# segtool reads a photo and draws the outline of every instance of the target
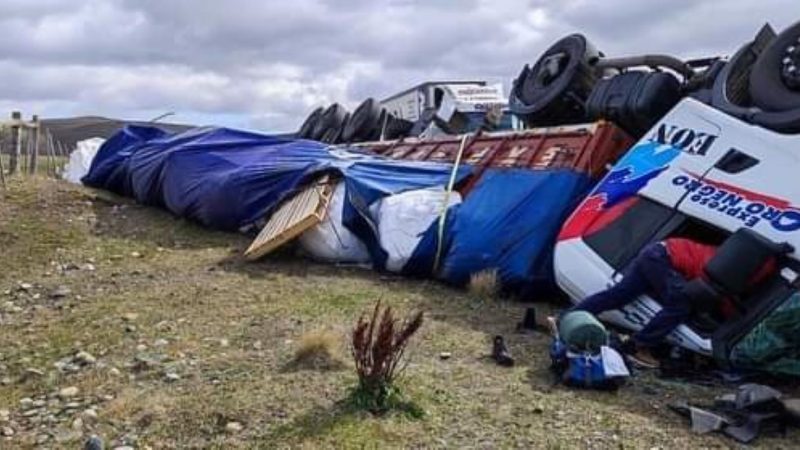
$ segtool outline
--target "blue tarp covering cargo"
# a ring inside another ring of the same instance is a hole
[[[526,292],[532,289],[551,286],[553,281],[552,254],[555,240],[562,223],[575,205],[587,191],[591,182],[587,175],[567,170],[487,169],[462,203],[448,210],[439,267],[435,274],[453,284],[462,285],[468,282],[471,274],[484,270],[497,270],[498,277],[506,289]],[[434,224],[426,233],[404,271],[416,275],[433,273],[433,263],[437,249],[438,224]]]
[[[219,128],[194,129],[180,134],[168,134],[156,128],[131,126],[122,130],[102,146],[83,180],[86,185],[107,189],[135,199],[141,203],[165,208],[177,215],[216,229],[237,230],[263,220],[283,201],[320,174],[334,172],[342,177],[347,187],[341,223],[365,243],[376,268],[383,269],[387,254],[380,246],[375,217],[371,216],[370,205],[385,197],[409,190],[446,186],[453,168],[450,164],[396,160],[330,147],[322,143]],[[404,272],[436,276],[459,286],[468,282],[471,274],[486,269],[496,269],[504,286],[519,291],[552,283],[552,251],[556,234],[564,219],[588,188],[590,177],[570,170],[487,169],[462,202],[448,210],[442,245],[438,246],[438,225],[435,221],[424,234]],[[458,168],[456,180],[460,182],[472,172],[471,166]],[[439,270],[434,274],[432,268],[438,247],[441,247]]]
[[[337,172],[345,179],[348,200],[344,216],[344,224],[366,243],[377,266],[381,267],[381,250],[375,247],[374,224],[370,223],[368,206],[382,197],[407,190],[446,185],[453,167],[447,164],[398,161],[370,155],[341,151],[331,151],[327,145],[312,141],[270,136],[222,128],[201,128],[178,134],[169,134],[152,127],[128,126],[108,140],[100,149],[83,181],[87,185],[105,189],[134,198],[141,203],[163,207],[175,214],[198,222],[208,227],[225,230],[237,230],[263,220],[281,201],[297,191],[303,183],[325,172]],[[463,179],[470,171],[469,166],[458,169],[457,180]]]

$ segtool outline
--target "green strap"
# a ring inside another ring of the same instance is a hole
[[[465,133],[462,137],[459,149],[453,167],[442,206],[439,218],[437,238],[437,248],[434,262],[433,271],[434,275],[438,272],[440,263],[441,255],[443,248],[443,238],[447,213],[448,209],[449,199],[455,183],[458,170],[467,139],[469,135]]]

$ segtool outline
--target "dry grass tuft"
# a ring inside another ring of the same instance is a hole
[[[498,277],[497,269],[486,269],[481,271],[471,274],[468,289],[471,296],[477,299],[484,300],[498,298],[500,291],[500,285]]]
[[[310,332],[305,333],[300,339],[293,359],[290,363],[288,368],[296,370],[340,370],[345,366],[342,358],[340,349],[342,338],[340,335],[330,330],[315,330]]]

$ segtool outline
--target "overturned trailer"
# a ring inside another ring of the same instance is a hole
[[[612,124],[604,123],[512,133],[484,133],[434,141],[414,140],[366,144],[360,147],[331,146],[318,142],[223,129],[198,129],[174,135],[149,127],[128,127],[102,145],[83,183],[136,198],[141,203],[158,206],[212,228],[234,230],[261,228],[282,205],[326,174],[335,186],[325,201],[336,207],[327,215],[315,212],[318,219],[301,223],[332,227],[327,244],[329,250],[344,241],[363,244],[367,258],[336,248],[328,255],[345,255],[357,262],[370,262],[375,269],[437,278],[462,286],[478,271],[495,271],[502,286],[510,291],[528,293],[554,286],[552,271],[552,248],[561,223],[608,165],[629,147],[630,138]],[[324,240],[325,233],[311,227],[291,231],[307,247],[314,247],[313,232]],[[289,213],[278,229],[294,223]]]
[[[481,133],[464,136],[429,140],[412,138],[393,142],[364,145],[372,152],[399,160],[457,163],[471,167],[472,176],[466,179],[459,191],[463,198],[461,203],[451,207],[421,235],[419,244],[402,272],[411,275],[432,276],[456,285],[465,285],[474,274],[489,270],[495,271],[503,289],[527,297],[540,297],[553,286],[552,249],[556,235],[564,219],[611,162],[628,149],[632,140],[621,130],[607,121],[593,124],[535,129],[517,132]]]

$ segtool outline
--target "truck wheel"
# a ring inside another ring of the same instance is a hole
[[[510,109],[530,126],[542,126],[582,122],[586,120],[585,102],[598,78],[596,72],[590,65],[591,59],[598,55],[583,35],[573,34],[558,41],[547,50],[531,68],[526,65],[513,84],[509,100]]]
[[[750,100],[748,84],[750,70],[758,55],[757,49],[753,47],[754,43],[750,42],[739,49],[724,66],[715,80],[712,88],[711,101],[712,106],[735,117],[746,119],[752,114],[753,109],[750,105]]]
[[[754,64],[760,54],[773,42],[774,37],[767,32],[763,37],[759,37],[753,42],[748,43],[738,50],[725,66],[715,80],[712,90],[711,106],[741,120],[781,133],[800,133],[800,108],[783,111],[766,111],[752,105],[749,87],[749,79]]]
[[[318,107],[311,113],[307,117],[301,126],[296,134],[296,138],[306,139],[310,139],[313,133],[315,126],[323,112],[324,108],[322,107]]]
[[[800,108],[800,21],[781,32],[760,55],[753,66],[750,76],[749,87],[754,104],[767,111],[786,111]]]
[[[321,140],[329,129],[339,129],[344,122],[347,112],[343,106],[337,103],[334,103],[325,110],[320,117],[314,128],[313,134],[311,138],[315,140]]]
[[[380,120],[381,116],[381,109],[377,102],[372,98],[368,98],[361,103],[351,115],[345,126],[341,137],[342,141],[347,143],[354,142],[361,142],[375,139],[375,136],[380,134],[380,130],[381,124]]]
[[[407,120],[398,118],[387,112],[386,124],[386,128],[384,132],[384,140],[394,140],[408,136],[414,124],[414,123]]]

